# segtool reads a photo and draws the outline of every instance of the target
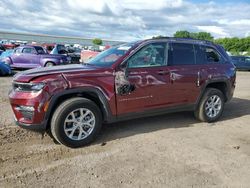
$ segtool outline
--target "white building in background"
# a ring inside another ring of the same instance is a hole
[[[64,36],[48,35],[42,34],[26,33],[8,32],[4,31],[0,31],[0,41],[25,41],[28,43],[34,42],[41,43],[54,43],[73,44],[84,46],[89,46],[93,45],[92,40],[94,39],[90,38],[74,37],[68,36]],[[114,45],[122,43],[125,43],[121,41],[111,40],[102,39],[103,43],[104,46],[109,45]]]

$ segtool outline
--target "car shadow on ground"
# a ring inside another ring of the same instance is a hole
[[[201,122],[195,119],[193,112],[177,112],[179,113],[174,113],[157,116],[150,117],[120,122],[115,123],[107,125],[106,124],[94,144],[98,144],[114,140],[132,136],[134,135],[147,133],[165,129],[176,128],[191,127],[195,126],[193,125]],[[250,100],[238,98],[233,98],[230,102],[225,105],[224,113],[223,114],[219,121],[224,121],[232,119],[242,117],[240,116],[250,115]],[[213,123],[205,123],[209,126],[214,125]]]

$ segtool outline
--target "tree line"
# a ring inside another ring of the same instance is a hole
[[[182,31],[177,31],[174,33],[174,37],[183,38],[188,38],[204,40],[212,41],[213,42],[221,45],[229,52],[233,55],[239,55],[243,52],[247,52],[243,55],[249,55],[250,57],[250,36],[243,38],[234,37],[230,38],[224,38],[214,39],[214,37],[208,32],[191,32],[184,30],[180,30]],[[102,39],[96,38],[91,42],[96,45],[102,45],[103,43]],[[152,38],[160,38],[165,37],[160,35]]]
[[[228,38],[224,38],[214,39],[214,37],[210,34],[212,33],[204,32],[191,32],[184,30],[180,30],[182,31],[177,31],[174,33],[174,37],[183,38],[188,38],[204,40],[212,41],[213,42],[221,45],[229,52],[233,55],[239,55],[243,52],[247,52],[243,55],[250,55],[250,35],[249,37],[241,38],[236,37]],[[157,37],[152,37],[155,38],[160,38],[165,36],[155,36]]]

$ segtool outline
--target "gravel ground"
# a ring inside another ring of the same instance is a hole
[[[78,149],[70,149],[57,144],[47,135],[43,135],[24,130],[14,126],[12,114],[8,101],[7,95],[11,85],[12,77],[4,77],[0,78],[0,158],[0,187],[95,187],[216,187],[250,187],[250,86],[247,81],[250,77],[250,72],[238,72],[237,79],[237,86],[233,100],[225,106],[225,110],[223,116],[219,122],[209,124],[196,121],[190,112],[177,113],[129,121],[113,124],[105,127],[97,140],[89,146]]]

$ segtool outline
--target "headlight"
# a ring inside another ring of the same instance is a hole
[[[44,83],[27,83],[13,82],[13,89],[16,91],[32,92],[37,92],[43,89],[45,85]]]

